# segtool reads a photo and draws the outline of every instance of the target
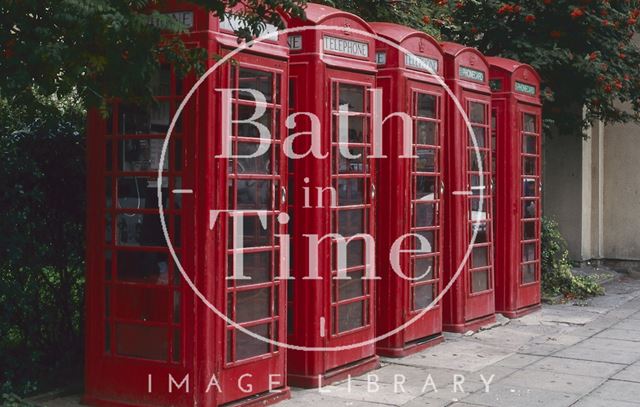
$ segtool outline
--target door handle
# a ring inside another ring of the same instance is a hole
[[[444,196],[445,190],[445,186],[443,181],[441,179],[440,186],[440,193],[441,197]]]
[[[375,199],[376,193],[376,189],[374,184],[372,182],[371,187],[371,198],[372,200]]]
[[[287,192],[286,187],[282,186],[281,189],[281,204],[286,204],[287,200]]]

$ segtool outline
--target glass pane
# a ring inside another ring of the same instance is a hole
[[[159,101],[149,108],[142,108],[137,106],[121,104],[118,117],[120,134],[126,135],[149,134],[163,134],[167,132],[171,118],[169,101]]]
[[[482,103],[475,102],[471,102],[470,107],[469,118],[472,123],[486,124],[486,117],[485,113],[486,105]]]
[[[110,354],[111,350],[111,325],[109,321],[105,321],[105,352]]]
[[[105,264],[104,262],[105,270],[105,279],[107,280],[111,280],[112,272],[112,252],[110,251],[105,251],[104,256],[105,254]]]
[[[422,227],[433,226],[436,224],[435,209],[435,204],[427,204],[415,203],[415,227]]]
[[[535,261],[537,257],[536,248],[536,244],[534,243],[527,243],[523,245],[523,253],[522,257],[523,257],[522,261],[524,262],[528,262]]]
[[[243,274],[248,279],[239,279],[235,280],[236,286],[241,286],[253,284],[258,284],[267,282],[271,280],[271,252],[258,252],[254,253],[243,253],[243,265],[244,267]],[[229,259],[229,266],[228,275],[231,276],[233,271],[231,268],[233,263],[231,263],[232,256],[230,254]]]
[[[417,134],[416,138],[417,144],[430,145],[437,145],[437,123],[433,122],[418,121],[417,126]]]
[[[416,171],[421,172],[436,172],[436,150],[432,149],[425,149],[417,148],[416,151],[417,158],[416,159]]]
[[[537,194],[537,190],[536,185],[537,183],[535,178],[524,178],[522,181],[522,196],[527,197],[535,197]]]
[[[530,221],[528,222],[523,222],[522,225],[523,225],[522,238],[524,240],[531,240],[536,238],[535,227],[535,222]]]
[[[363,284],[364,271],[357,271],[355,272],[351,272],[346,275],[351,278],[350,280],[340,279],[336,280],[338,287],[338,300],[344,300],[356,297],[362,296],[365,294]]]
[[[141,287],[137,285],[125,284],[118,284],[114,286],[114,302],[113,310],[115,318],[151,322],[160,322],[165,323],[169,322],[170,308],[170,290],[164,289]]]
[[[536,168],[536,161],[537,161],[535,157],[524,157],[523,160],[523,174],[528,175],[537,175]]]
[[[168,285],[168,254],[162,253],[127,251],[121,251],[117,253],[117,276],[119,280],[124,281]]]
[[[473,131],[473,135],[475,135],[475,138],[478,148],[485,148],[487,147],[486,142],[486,129],[483,127],[474,126],[472,127]],[[472,134],[469,134],[469,146],[471,147],[475,147],[473,142],[473,138]]]
[[[537,138],[536,136],[528,135],[523,135],[522,142],[522,152],[525,153],[532,154],[536,154],[537,152]]]
[[[171,70],[169,65],[161,65],[158,71],[151,79],[151,84],[152,94],[155,96],[170,96],[171,94],[170,84],[171,76]]]
[[[361,301],[342,305],[341,304],[338,308],[339,319],[338,324],[338,331],[343,332],[360,327],[364,325],[363,313],[364,307],[364,302]]]
[[[262,93],[268,103],[273,102],[273,73],[240,67],[239,72],[239,82],[238,89],[251,89],[256,90]],[[239,91],[239,99],[250,100],[255,100],[254,96],[247,92]]]
[[[271,226],[272,222],[271,217],[267,217],[264,227],[258,216],[251,216],[245,215],[243,219],[244,223],[243,232],[244,237],[243,242],[243,247],[250,247],[269,246],[271,243],[272,228]],[[229,234],[229,248],[234,248],[235,239],[233,239],[233,219],[230,219],[228,228]]]
[[[126,323],[115,323],[115,330],[116,353],[123,356],[137,357],[154,360],[167,360],[168,356],[168,328],[159,326],[148,326]]]
[[[338,170],[340,174],[360,173],[364,173],[368,172],[368,166],[365,159],[364,148],[351,148],[350,146],[349,151],[350,155],[357,158],[346,158],[340,153],[339,149],[335,149],[335,157],[339,157],[339,165]]]
[[[236,360],[241,360],[268,353],[270,352],[269,345],[270,344],[246,334],[239,330],[235,330],[236,338],[236,344],[235,348],[236,356]],[[265,324],[246,328],[250,331],[260,336],[268,338],[269,336],[269,324]]]
[[[340,84],[339,87],[339,106],[348,105],[348,111],[353,112],[364,112],[365,102],[364,98],[365,94],[365,86],[356,85]]]
[[[536,124],[537,126],[536,116],[534,115],[525,113],[523,121],[524,121],[523,126],[525,132],[537,133]]]
[[[436,118],[436,96],[432,95],[424,94],[417,94],[417,108],[416,115],[422,117],[432,118]]]
[[[164,140],[160,139],[128,139],[120,141],[118,155],[119,170],[124,171],[138,172],[141,171],[157,171],[159,167],[160,159]],[[168,169],[168,151],[164,157],[164,163],[162,167],[163,170]]]
[[[415,199],[420,200],[434,200],[435,196],[434,194],[436,189],[436,182],[437,178],[434,176],[416,176],[416,194]]]
[[[434,277],[434,257],[426,257],[422,258],[418,258],[414,259],[413,264],[414,264],[412,278],[419,279],[415,281],[423,281],[432,280]]]
[[[476,244],[488,243],[490,241],[489,237],[488,228],[488,224],[485,222],[480,222],[471,225],[470,238],[473,236],[474,229],[477,229],[477,233],[475,243]]]
[[[488,168],[486,157],[487,157],[487,153],[483,151],[478,152],[474,150],[469,151],[469,171],[480,172],[478,171],[486,172],[490,171],[489,166]],[[482,169],[480,169],[480,163],[482,163]],[[478,158],[479,155],[479,160]]]
[[[147,209],[156,209],[159,207],[157,199],[157,177],[119,177],[117,180],[117,194],[118,208]],[[166,177],[162,177],[162,189],[163,207],[167,209],[167,200],[169,195],[168,190],[168,181]]]
[[[172,354],[173,361],[179,361],[181,360],[181,356],[182,338],[181,332],[179,329],[175,329],[173,333],[173,356]]]
[[[346,268],[350,268],[365,265],[364,250],[364,240],[360,239],[350,241],[346,245]],[[332,247],[333,264],[333,270],[344,269],[345,265],[339,264],[338,251],[337,252],[338,243],[334,243]]]
[[[524,264],[526,265],[522,265],[522,284],[532,283],[533,282],[537,281],[536,276],[535,269],[536,265],[534,264]]]
[[[470,175],[471,186],[471,190],[473,193],[473,195],[483,195],[481,194],[488,195],[488,188],[490,181],[488,176],[474,175]]]
[[[485,267],[489,265],[489,248],[485,246],[483,247],[474,247],[472,253],[472,268],[476,268]]]
[[[153,214],[123,213],[125,214],[118,214],[116,220],[116,244],[123,246],[154,246],[161,247],[166,246],[166,242],[162,228],[159,215]]]
[[[359,205],[364,204],[364,198],[365,194],[364,187],[364,178],[347,178],[337,180],[338,200],[338,206]]]
[[[272,174],[271,155],[271,145],[261,145],[257,143],[239,142],[237,144],[237,169],[234,170],[241,174]],[[248,158],[242,158],[242,156],[249,156],[257,153],[260,148],[262,153],[256,157]]]
[[[483,270],[481,271],[475,271],[471,273],[472,277],[472,293],[488,290],[489,288],[489,270]]]
[[[523,201],[523,218],[536,218],[537,212],[536,210],[537,202],[533,200],[528,201],[527,200]]]
[[[418,310],[426,308],[433,300],[433,285],[427,284],[413,287],[413,311]]]
[[[112,227],[112,218],[111,214],[106,214],[105,217],[105,242],[107,243],[111,243],[112,241],[113,230]]]
[[[353,210],[343,210],[339,211],[338,216],[338,233],[345,237],[352,236],[360,233],[364,233],[364,209],[355,209]]]
[[[470,200],[471,219],[470,220],[478,222],[479,221],[484,221],[488,219],[489,201],[488,199],[472,198]],[[482,209],[480,207],[482,201]]]
[[[106,171],[111,171],[112,169],[113,157],[112,158],[113,153],[112,146],[113,145],[111,141],[107,141],[106,143],[105,152],[105,167]]]
[[[434,231],[414,231],[413,233],[417,235],[421,236],[425,239],[419,239],[418,237],[414,237],[414,241],[413,248],[420,251],[422,253],[432,253],[436,251],[436,243],[435,236],[436,236]]]
[[[112,206],[112,180],[110,177],[106,177],[105,180],[105,207],[107,208],[111,208]]]
[[[178,171],[182,171],[183,161],[183,153],[182,140],[177,138],[174,142],[174,151],[175,157],[174,170]]]
[[[175,290],[174,293],[173,300],[174,298],[173,305],[173,322],[177,324],[181,322],[181,295],[180,291]]]
[[[236,292],[236,298],[235,322],[239,323],[262,319],[270,317],[271,303],[271,288],[267,287],[261,289]]]
[[[271,108],[267,108],[261,116],[247,123],[238,123],[237,136],[241,137],[256,138],[260,138],[260,130],[254,123],[259,123],[266,127],[270,134],[264,136],[271,139],[273,111]],[[250,120],[256,112],[256,106],[238,105],[237,120]]]
[[[357,117],[349,116],[346,125],[346,133],[338,132],[336,131],[345,131],[340,128],[340,122],[339,118],[335,118],[334,135],[334,141],[342,143],[361,143],[365,142],[364,132],[365,132],[365,117]],[[343,117],[343,121],[345,120]]]
[[[271,209],[271,183],[267,180],[237,180],[237,209],[256,210],[266,210]]]

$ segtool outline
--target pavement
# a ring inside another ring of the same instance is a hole
[[[383,358],[380,369],[321,389],[292,389],[292,398],[277,405],[283,407],[301,406],[336,407],[340,406],[359,407],[400,406],[406,407],[479,406],[511,407],[528,406],[561,407],[565,406],[586,407],[604,406],[611,407],[640,406],[640,279],[622,277],[606,283],[607,295],[588,300],[556,305],[544,305],[541,311],[513,320],[501,318],[491,327],[472,334],[445,334],[446,342],[414,355],[397,359]],[[79,396],[70,396],[38,403],[43,406],[58,407],[78,405]]]

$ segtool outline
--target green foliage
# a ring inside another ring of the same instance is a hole
[[[560,233],[557,222],[547,218],[543,218],[542,223],[542,289],[545,297],[555,297],[561,295],[567,298],[585,299],[590,297],[604,294],[604,290],[592,276],[576,276],[572,274],[572,267],[567,249],[566,242]]]
[[[76,98],[50,99],[34,94],[32,99],[40,102],[35,107],[15,106],[0,98],[0,208],[2,212],[0,219],[0,345],[0,394],[11,393],[26,394],[62,380],[66,385],[81,363],[83,344],[81,332],[84,274],[84,219],[85,213],[84,112],[78,105]]]
[[[149,10],[163,2],[152,0],[0,0],[0,95],[27,106],[35,105],[32,90],[35,86],[42,95],[68,95],[77,90],[80,98],[88,105],[104,105],[109,98],[117,97],[149,103],[152,99],[150,84],[161,60],[170,62],[182,72],[202,70],[207,56],[203,49],[187,48],[177,35],[163,36],[163,34],[181,34],[186,28],[170,16]],[[299,5],[305,0],[242,0],[244,9],[236,14],[246,23],[239,31],[240,35],[247,37],[259,32],[268,22],[281,25],[281,19],[276,10],[297,15],[302,13]],[[226,10],[241,4],[240,0],[193,0],[192,2],[223,16]]]
[[[611,122],[639,121],[640,117],[640,50],[632,38],[637,33],[640,2],[636,0],[589,1],[579,0],[546,0],[540,1],[518,0],[507,1],[497,0],[436,0],[434,10],[435,20],[446,38],[475,47],[486,54],[508,57],[528,63],[537,69],[543,78],[544,117],[558,128],[561,134],[581,134],[583,128],[596,119]]]

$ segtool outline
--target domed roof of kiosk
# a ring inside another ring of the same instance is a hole
[[[321,24],[323,21],[333,17],[343,16],[361,22],[365,27],[370,28],[369,23],[358,16],[354,14],[328,6],[315,3],[308,3],[304,9],[306,16],[306,20],[316,25]]]
[[[526,69],[530,71],[535,75],[538,80],[540,80],[540,77],[538,73],[534,68],[529,65],[522,62],[507,58],[492,56],[494,57],[485,57],[490,66],[499,68],[508,72],[513,73],[519,69]]]
[[[484,63],[488,65],[487,59],[485,55],[475,48],[467,46],[462,44],[451,42],[441,42],[440,44],[444,53],[452,56],[457,57],[460,53],[465,52],[471,52],[477,55],[481,58]]]
[[[427,39],[432,43],[441,51],[441,45],[431,36],[421,31],[419,31],[409,27],[393,23],[383,22],[371,22],[370,25],[377,34],[383,37],[393,41],[399,44],[411,37],[415,36]]]

